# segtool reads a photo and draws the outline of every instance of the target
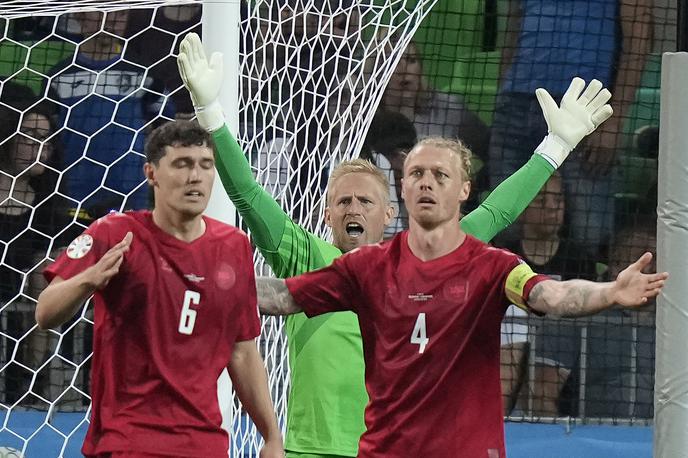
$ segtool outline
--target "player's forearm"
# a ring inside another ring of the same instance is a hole
[[[275,252],[279,247],[288,217],[271,195],[266,192],[255,180],[250,165],[238,143],[227,127],[225,126],[211,133],[217,152],[217,160],[216,164],[219,176],[226,192],[248,226],[253,242],[262,251]]]
[[[47,329],[54,328],[61,325],[73,317],[78,310],[95,291],[95,287],[88,277],[88,272],[85,271],[67,280],[62,280],[57,278],[47,287],[42,292],[39,296],[35,313],[35,319],[40,329]]]
[[[594,282],[583,280],[574,280],[562,281],[548,280],[539,283],[533,287],[528,298],[528,305],[535,310],[551,315],[567,317],[577,317],[595,314],[609,308],[614,305],[615,282]]]
[[[288,315],[300,312],[302,311],[292,296],[287,287],[284,279],[265,277],[258,277],[256,281],[258,305],[261,313],[268,315]]]
[[[255,424],[259,432],[266,442],[273,441],[282,441],[280,431],[276,419],[273,405],[269,392],[266,371],[254,341],[237,342],[232,359],[228,367],[229,374],[238,396],[247,412]]]
[[[484,242],[488,242],[496,235],[514,222],[536,196],[542,187],[552,175],[554,169],[551,164],[538,154],[534,154],[527,163],[496,187],[479,207],[464,217],[461,221],[462,230]]]

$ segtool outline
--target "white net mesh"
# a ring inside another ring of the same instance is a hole
[[[0,274],[0,381],[2,385],[0,446],[15,447],[27,456],[78,456],[89,413],[88,379],[93,315],[88,306],[63,328],[46,332],[38,330],[33,319],[35,300],[44,286],[41,271],[78,232],[111,209],[144,208],[149,200],[141,172],[145,134],[160,121],[189,115],[193,110],[185,90],[181,88],[174,59],[180,38],[190,30],[200,31],[201,2],[121,1],[9,2],[0,7],[2,18],[0,120]],[[254,165],[257,178],[298,222],[318,235],[329,236],[322,222],[324,189],[329,171],[339,161],[356,157],[383,90],[405,46],[435,1],[271,0],[242,4],[239,140]],[[269,371],[269,381],[278,415],[284,426],[288,381],[286,347],[281,320],[265,319],[260,346]],[[256,456],[260,442],[237,402],[233,403],[232,455]]]

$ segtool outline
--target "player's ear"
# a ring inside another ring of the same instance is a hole
[[[404,182],[404,178],[401,178],[401,197],[404,202],[405,200],[405,193]]]
[[[329,227],[332,227],[331,219],[331,215],[330,211],[329,206],[326,206],[324,212],[324,220],[325,224]]]
[[[143,167],[144,175],[146,178],[147,182],[149,186],[153,187],[157,185],[157,182],[155,178],[155,167],[150,162],[146,162]]]
[[[459,200],[461,203],[465,202],[468,198],[470,194],[471,186],[471,181],[467,181],[463,183],[462,188],[460,194]]]
[[[389,225],[394,217],[396,213],[396,208],[388,202],[384,218],[384,225],[385,227]]]

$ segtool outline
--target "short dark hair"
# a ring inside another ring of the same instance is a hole
[[[146,160],[150,163],[157,165],[162,157],[166,154],[166,146],[208,146],[213,148],[213,143],[210,135],[207,131],[200,127],[196,121],[182,120],[174,120],[166,123],[156,128],[150,133],[146,142],[145,149]]]

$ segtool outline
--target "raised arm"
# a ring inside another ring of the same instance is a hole
[[[269,251],[275,251],[281,239],[285,224],[289,219],[272,197],[255,181],[249,164],[239,144],[226,127],[222,110],[218,100],[223,77],[221,53],[213,53],[209,61],[206,57],[205,50],[197,34],[189,33],[181,42],[179,55],[177,61],[181,78],[191,97],[199,124],[212,134],[216,146],[217,170],[226,192],[248,225],[254,241],[259,248]]]
[[[266,371],[254,340],[236,342],[228,370],[233,385],[242,404],[255,424],[266,443],[260,453],[260,458],[278,458],[284,456],[282,439],[280,430],[278,426],[268,388]]]
[[[35,319],[40,329],[50,329],[61,325],[73,317],[77,311],[94,292],[105,287],[118,272],[124,258],[124,253],[128,251],[133,237],[129,231],[122,240],[107,251],[98,262],[80,273],[66,280],[58,276],[54,278],[51,282],[39,295],[35,313]]]
[[[341,253],[325,241],[314,236],[293,222],[271,195],[255,181],[250,165],[240,146],[225,124],[223,114],[218,99],[222,77],[221,55],[214,53],[208,61],[198,34],[190,33],[182,40],[178,61],[179,71],[185,86],[189,90],[199,124],[211,133],[216,147],[216,166],[225,190],[247,225],[253,242],[279,277],[292,276],[325,264],[323,257],[336,256]]]
[[[295,301],[287,287],[284,279],[265,277],[258,277],[256,280],[257,294],[257,301],[261,313],[268,315],[288,315],[301,312],[302,310]]]
[[[529,161],[514,174],[498,186],[478,208],[463,218],[461,224],[464,231],[485,242],[489,241],[501,231],[514,222],[535,197],[554,171],[565,161],[569,154],[583,138],[592,132],[602,123],[612,115],[612,108],[607,103],[611,97],[611,93],[596,80],[591,81],[586,88],[584,80],[575,77],[562,99],[559,107],[546,90],[540,88],[535,91],[548,126],[548,133]]]
[[[579,317],[597,313],[616,305],[624,307],[633,307],[645,304],[649,299],[657,296],[661,290],[668,276],[667,272],[650,274],[645,274],[641,271],[650,264],[652,257],[651,253],[646,253],[619,274],[616,280],[612,282],[599,283],[582,280],[559,281],[551,280],[542,281],[533,287],[528,298],[528,304],[533,310],[552,315],[570,317]]]

